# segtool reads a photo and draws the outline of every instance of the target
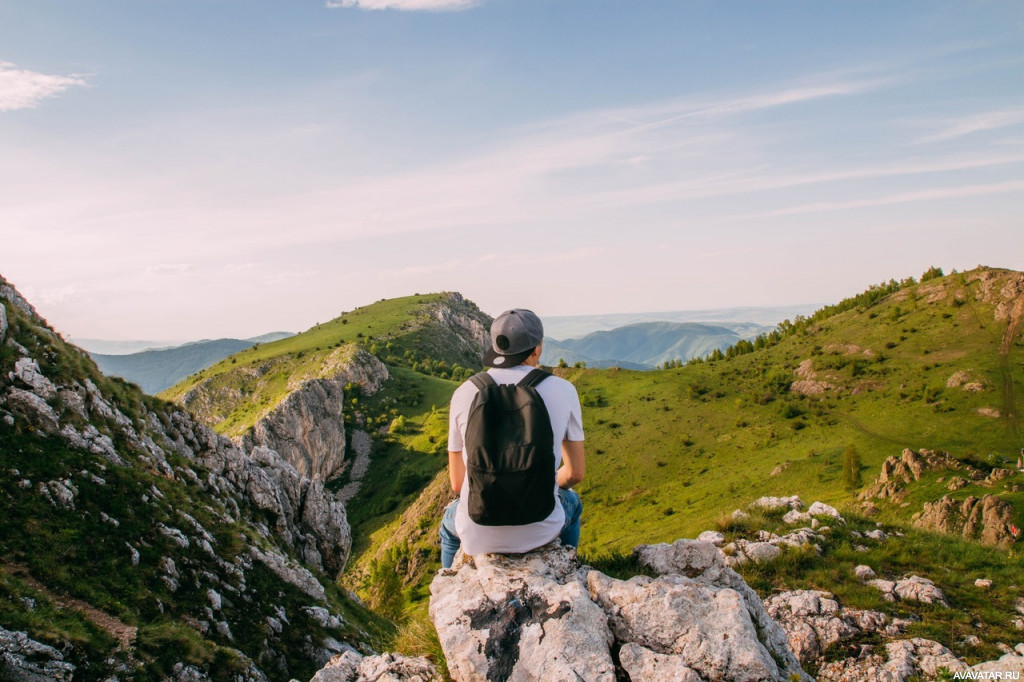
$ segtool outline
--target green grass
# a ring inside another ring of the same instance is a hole
[[[709,527],[716,517],[760,495],[797,494],[838,505],[853,499],[843,485],[842,452],[853,444],[861,458],[865,480],[871,480],[886,457],[899,454],[903,448],[948,450],[955,456],[1014,461],[1019,447],[1015,421],[981,416],[979,407],[1002,407],[999,347],[1007,322],[994,320],[994,305],[974,298],[964,306],[950,303],[958,289],[955,275],[900,292],[946,285],[950,290],[946,297],[930,304],[922,293],[913,301],[887,299],[868,309],[850,309],[766,349],[729,359],[647,374],[622,370],[558,370],[574,383],[589,406],[584,407],[588,465],[586,479],[580,487],[586,506],[582,539],[596,551],[627,550],[634,544],[691,536]],[[795,369],[810,358],[820,379],[839,387],[820,396],[803,396],[779,388],[797,379]],[[945,386],[949,376],[964,369],[989,388],[977,394]],[[1024,355],[1019,342],[1011,347],[1009,365],[1019,367]],[[873,350],[873,358],[837,347],[849,344]],[[1014,373],[1016,396],[1024,391],[1021,375]],[[789,467],[774,478],[770,472],[784,463]],[[893,348],[884,347],[889,339],[898,341]]]
[[[267,344],[260,344],[235,354],[185,380],[160,394],[162,398],[184,404],[220,433],[233,437],[242,435],[306,380],[330,376],[348,364],[359,347],[379,357],[392,367],[411,365],[415,358],[430,357],[434,362],[422,372],[447,378],[454,369],[461,379],[471,366],[479,366],[479,359],[452,348],[447,332],[430,316],[430,311],[443,303],[472,311],[472,304],[452,303],[448,294],[426,294],[380,301],[354,310],[297,335]]]
[[[852,530],[865,531],[875,529],[877,521],[857,516],[848,511],[844,514],[848,525],[832,524],[820,555],[810,549],[788,549],[778,561],[765,564],[744,563],[738,570],[748,583],[763,596],[786,590],[813,589],[832,593],[843,607],[883,611],[887,616],[913,619],[907,634],[940,641],[971,664],[1000,656],[997,642],[1016,642],[1020,635],[1012,626],[1016,600],[1024,594],[1018,578],[1024,573],[1024,561],[1019,552],[1009,552],[938,534],[901,526],[884,526],[886,533],[903,532],[903,537],[891,536],[882,542],[850,536]],[[951,607],[902,601],[893,603],[882,600],[880,591],[863,583],[852,571],[860,563],[872,567],[881,579],[899,579],[913,574],[932,580],[944,593]],[[756,527],[783,534],[788,530],[777,517],[761,515],[756,523],[738,527],[720,524],[729,541],[742,537],[751,539]],[[977,635],[983,642],[979,647],[967,646],[962,643],[967,634]],[[987,591],[973,585],[976,578],[993,579],[993,587]],[[868,551],[858,551],[857,546],[866,547]]]

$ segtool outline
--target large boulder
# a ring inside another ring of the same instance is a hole
[[[431,584],[430,616],[437,630],[451,675],[456,680],[517,679],[522,680],[571,679],[615,682],[615,669],[611,654],[612,637],[605,612],[590,599],[573,548],[549,546],[541,550],[521,555],[481,555],[474,558],[466,557],[452,569],[440,571]]]
[[[786,634],[771,620],[756,593],[726,564],[716,546],[705,542],[681,540],[671,545],[640,546],[635,555],[659,577],[639,576],[622,581],[577,563],[574,549],[553,545],[522,555],[482,555],[472,558],[459,555],[453,568],[441,571],[432,583],[430,611],[454,680],[514,679],[519,680],[575,679],[614,681],[622,672],[634,680],[773,680],[808,679],[786,643]],[[611,652],[618,652],[618,671]]]

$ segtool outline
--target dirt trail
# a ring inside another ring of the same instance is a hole
[[[67,595],[54,593],[30,574],[28,567],[14,562],[5,562],[1,564],[5,570],[17,576],[59,607],[79,612],[89,621],[106,631],[118,641],[120,650],[130,651],[133,647],[137,633],[137,628],[129,625],[117,618],[95,608],[85,602]]]

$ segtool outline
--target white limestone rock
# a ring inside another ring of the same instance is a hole
[[[718,531],[707,530],[702,532],[698,537],[697,540],[703,542],[708,542],[718,547],[722,547],[725,543],[725,538],[724,534]]]
[[[0,346],[4,343],[9,325],[6,311],[6,307],[2,304],[0,304]]]
[[[319,602],[325,601],[325,592],[324,588],[310,571],[275,552],[266,552],[255,546],[250,546],[249,551],[253,558],[259,561],[281,579],[293,585],[306,594]]]
[[[471,558],[458,554],[454,568],[440,571],[431,584],[430,616],[435,626],[453,678],[460,680],[512,679],[521,680],[574,679],[614,682],[615,673],[610,651],[612,640],[605,613],[592,600],[578,573],[574,548],[549,545],[536,551],[520,555],[481,555]]]
[[[810,516],[826,516],[837,519],[840,523],[845,523],[845,521],[839,512],[832,506],[816,501],[810,507],[807,511]]]
[[[671,680],[675,682],[702,682],[705,680],[695,670],[686,665],[681,657],[669,654],[661,654],[635,643],[627,643],[620,649],[619,656],[621,666],[633,680]]]
[[[755,563],[766,563],[777,559],[782,553],[782,549],[776,545],[769,542],[754,542],[749,543],[742,547],[743,554],[751,561]]]
[[[744,652],[737,654],[742,658],[757,657],[752,652],[759,647],[782,666],[776,672],[783,680],[794,674],[798,679],[807,679],[795,657],[786,644],[786,634],[769,615],[759,597],[736,572],[726,565],[726,558],[710,543],[681,539],[671,544],[642,545],[634,549],[634,554],[640,562],[666,579],[685,579],[695,584],[685,586],[673,585],[661,586],[666,592],[678,591],[696,594],[698,586],[706,589],[702,599],[709,602],[713,596],[723,592],[735,594],[742,605],[742,609],[760,639],[736,641],[731,643]],[[691,664],[702,655],[688,650],[683,656],[683,663],[706,678],[716,665],[705,660],[703,666]],[[700,624],[692,624],[692,613],[662,614],[666,618],[675,618],[683,623],[686,628],[700,628]],[[667,653],[641,639],[635,642],[659,653]],[[740,611],[730,614],[736,623],[742,619]],[[723,604],[731,600],[730,594],[718,597]],[[652,613],[658,613],[658,607],[653,602],[648,605]],[[619,612],[613,609],[608,612],[614,622]],[[647,581],[651,579],[634,578],[630,581]],[[777,679],[770,676],[764,679]]]
[[[11,386],[6,391],[6,404],[8,409],[26,418],[29,423],[43,433],[48,434],[55,434],[59,432],[59,423],[57,415],[53,408],[41,397],[33,392]]]
[[[968,666],[944,646],[931,640],[914,638],[887,642],[883,654],[868,653],[859,658],[850,658],[822,665],[818,673],[817,682],[859,682],[863,680],[877,680],[887,682],[906,682],[911,679],[935,679],[942,667],[953,673],[966,670]]]
[[[793,525],[799,523],[810,523],[812,519],[811,514],[796,509],[792,509],[782,517],[782,521],[788,525]]]
[[[988,589],[992,587],[993,581],[990,579],[979,578],[975,580],[975,586],[982,589]]]
[[[434,667],[426,658],[420,657],[413,658],[397,654],[385,654],[377,656],[364,656],[353,650],[348,650],[333,657],[309,682],[438,682],[442,679]]]
[[[894,589],[895,594],[903,601],[917,601],[928,604],[939,604],[948,607],[945,596],[941,590],[930,580],[914,575],[896,582]]]
[[[75,673],[75,666],[63,660],[63,656],[58,650],[29,638],[25,632],[13,631],[0,627],[0,679],[11,680],[71,682]]]
[[[799,590],[773,595],[764,601],[768,613],[786,632],[789,646],[803,665],[814,662],[833,644],[863,633],[897,633],[903,630],[897,625],[888,630],[887,617],[882,612],[841,608],[831,593],[811,590]]]
[[[48,401],[57,395],[57,390],[53,383],[42,373],[37,361],[33,358],[23,357],[16,361],[14,370],[9,373],[9,378],[13,381],[21,384],[43,399]]]
[[[794,509],[801,509],[805,506],[803,502],[797,495],[787,497],[782,497],[766,496],[759,498],[748,506],[753,509],[762,509],[771,510],[783,508]]]
[[[863,581],[867,581],[875,578],[877,574],[872,568],[866,565],[859,565],[854,568],[854,572],[857,577]]]

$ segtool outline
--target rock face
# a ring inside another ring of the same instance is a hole
[[[40,682],[48,681],[69,682],[74,678],[75,666],[63,660],[63,655],[55,649],[30,639],[24,632],[13,632],[0,627],[0,679],[13,681]]]
[[[457,353],[472,358],[479,358],[486,349],[490,347],[490,329],[491,318],[482,312],[474,305],[468,302],[459,294],[454,292],[447,295],[445,301],[432,309],[430,313],[432,317],[451,333],[453,337],[450,342]]]
[[[153,609],[228,651],[249,670],[238,679],[267,679],[257,665],[283,677],[299,648],[309,661],[325,661],[343,649],[337,638],[360,642],[370,637],[333,616],[310,621],[301,608],[337,607],[343,598],[326,593],[318,570],[332,578],[347,562],[351,539],[344,506],[325,490],[321,478],[303,476],[273,449],[255,445],[248,451],[198,422],[190,413],[104,379],[85,354],[62,341],[17,293],[0,279],[0,297],[4,298],[6,350],[0,375],[0,426],[15,443],[43,442],[54,454],[54,472],[29,461],[13,469],[16,459],[5,455],[0,466],[3,479],[13,483],[0,501],[13,519],[42,500],[57,520],[40,520],[103,534],[90,522],[119,535],[103,539],[131,569],[153,599]],[[24,635],[0,632],[0,679],[62,679],[65,662]],[[240,638],[255,619],[268,623],[264,640],[251,643]],[[203,679],[210,671],[184,663],[170,679]],[[12,666],[47,668],[42,677],[14,676]],[[293,636],[285,624],[303,618],[303,634]],[[205,595],[197,605],[185,593]],[[125,517],[125,505],[132,509],[133,518]],[[89,661],[102,669],[107,661]]]
[[[906,485],[920,479],[925,471],[944,469],[962,471],[964,477],[976,480],[982,478],[982,474],[975,469],[961,462],[947,453],[925,450],[918,452],[909,449],[904,449],[900,457],[891,456],[883,462],[881,472],[874,482],[859,495],[863,501],[873,498],[901,500],[905,494]]]
[[[863,680],[878,680],[888,682],[905,682],[911,679],[936,679],[940,668],[945,668],[951,673],[967,670],[967,666],[944,646],[931,640],[915,638],[907,640],[898,640],[885,644],[884,655],[867,650],[863,656],[824,664],[818,671],[818,682],[859,682]]]
[[[312,682],[385,682],[396,681],[411,682],[440,682],[442,678],[431,663],[423,657],[410,658],[397,654],[385,654],[378,656],[364,656],[354,651],[348,651],[336,656],[309,681]]]
[[[523,555],[486,555],[457,558],[454,568],[438,574],[431,586],[430,615],[436,627],[454,680],[514,679],[519,680],[575,679],[615,681],[617,673],[611,651],[618,651],[621,670],[633,680],[691,679],[770,680],[808,679],[786,644],[785,633],[769,617],[760,599],[735,572],[728,568],[714,544],[682,539],[671,545],[640,546],[635,551],[638,559],[660,577],[638,576],[624,582],[578,564],[573,548],[551,546]]]
[[[774,595],[764,600],[768,613],[786,632],[789,646],[802,664],[808,664],[820,658],[829,646],[864,633],[883,633],[887,635],[896,635],[903,631],[902,624],[889,625],[887,615],[876,611],[841,608],[831,593],[811,590],[798,590]]]
[[[985,495],[980,499],[972,495],[961,501],[945,496],[940,500],[925,504],[923,512],[915,520],[915,525],[922,528],[979,540],[985,544],[1007,546],[1016,540],[1011,528],[1013,524],[1013,507],[1006,501],[992,495]]]
[[[327,480],[341,468],[345,458],[345,431],[342,414],[346,384],[358,384],[366,395],[374,394],[389,377],[387,367],[375,357],[364,351],[358,350],[346,355],[346,359],[331,376],[304,381],[268,414],[260,419],[242,439],[242,446],[248,450],[259,445],[274,450],[293,466],[301,476]]]

